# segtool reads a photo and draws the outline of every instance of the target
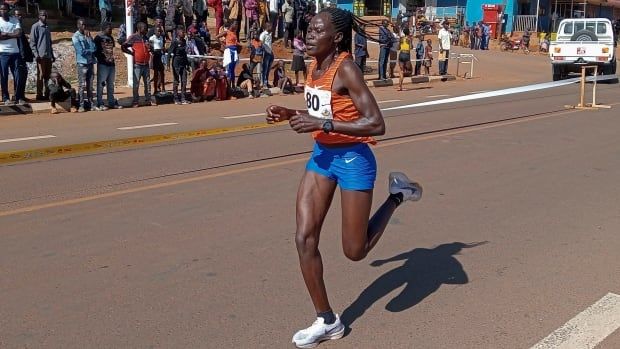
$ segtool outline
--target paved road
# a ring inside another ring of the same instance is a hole
[[[293,239],[295,192],[311,142],[308,136],[296,135],[285,126],[168,144],[0,167],[3,189],[0,193],[0,347],[127,348],[286,348],[294,331],[311,323],[314,312],[300,276]],[[618,210],[620,164],[617,109],[594,111],[567,111],[562,106],[575,103],[575,85],[555,89],[462,103],[385,112],[389,132],[375,149],[380,168],[374,204],[385,198],[387,173],[398,168],[423,183],[426,195],[421,202],[402,206],[392,220],[388,231],[366,261],[350,263],[341,252],[338,198],[326,222],[321,245],[331,303],[352,329],[342,341],[321,344],[323,348],[529,348],[609,293],[620,293],[618,260],[620,217]],[[618,85],[603,86],[599,94],[602,102],[616,103]],[[396,105],[419,102],[423,97],[416,91],[398,95]],[[617,331],[602,341],[600,348],[617,348],[620,341]],[[386,90],[377,93],[380,100],[396,93]]]

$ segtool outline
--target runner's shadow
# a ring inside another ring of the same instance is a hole
[[[439,289],[442,284],[468,284],[468,277],[459,261],[454,257],[464,248],[472,248],[488,243],[486,241],[467,244],[460,242],[456,242],[440,245],[432,249],[417,248],[385,260],[372,261],[371,266],[377,267],[390,262],[405,261],[402,265],[389,271],[381,276],[365,289],[351,305],[342,313],[341,320],[347,326],[346,335],[351,331],[350,326],[359,318],[376,302],[399,287],[406,285],[401,293],[388,302],[385,308],[391,312],[401,312],[414,306]]]

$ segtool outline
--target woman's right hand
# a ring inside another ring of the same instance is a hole
[[[267,114],[266,121],[271,124],[283,121],[289,120],[294,113],[292,110],[284,107],[275,105],[271,105],[266,109]]]

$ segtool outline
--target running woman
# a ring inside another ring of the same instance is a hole
[[[337,186],[340,186],[342,209],[342,238],[344,254],[354,262],[363,259],[376,244],[383,233],[391,216],[399,205],[408,200],[420,200],[422,189],[418,184],[411,181],[402,173],[394,172],[389,175],[389,196],[369,220],[376,172],[376,161],[368,145],[377,143],[372,136],[384,135],[385,131],[384,119],[375,99],[365,83],[361,71],[351,58],[352,30],[358,31],[361,20],[349,12],[336,8],[325,8],[311,20],[307,37],[307,53],[315,59],[310,65],[304,93],[308,110],[294,110],[280,106],[270,106],[267,110],[267,123],[273,123],[288,120],[292,129],[298,133],[311,133],[316,142],[300,184],[297,196],[296,216],[297,220],[296,243],[302,274],[317,314],[317,319],[310,327],[298,331],[291,340],[299,348],[312,348],[324,340],[342,338],[345,328],[329,303],[323,278],[323,268],[321,256],[318,249],[320,232]]]

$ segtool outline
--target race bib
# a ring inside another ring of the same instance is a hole
[[[309,115],[317,118],[326,119],[333,119],[333,116],[331,106],[331,90],[323,90],[318,88],[310,87],[306,85],[304,94]]]

